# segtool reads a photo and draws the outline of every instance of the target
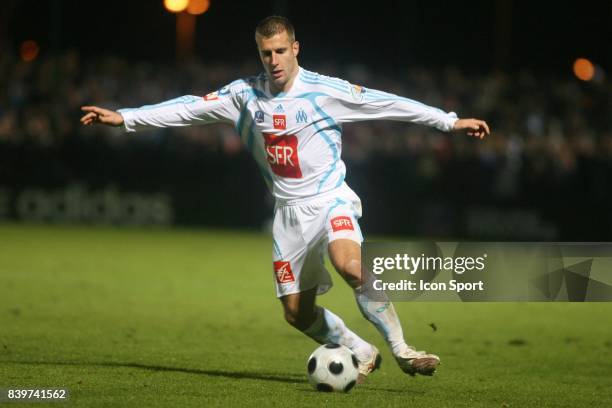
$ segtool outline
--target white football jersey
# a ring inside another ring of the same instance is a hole
[[[273,95],[270,91],[269,82],[265,74],[235,81],[224,87],[203,97],[195,96],[185,96],[154,105],[119,110],[124,119],[124,125],[127,131],[136,131],[154,127],[174,127],[213,123],[228,123],[235,127],[245,145],[255,159],[273,195],[282,202],[299,202],[333,190],[344,183],[346,169],[341,157],[342,123],[376,119],[386,119],[411,122],[438,128],[442,131],[451,131],[458,116],[403,97],[355,85],[340,79],[322,75],[300,68],[289,92]]]

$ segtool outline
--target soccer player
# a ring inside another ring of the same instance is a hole
[[[379,367],[381,359],[377,348],[364,340],[348,328],[340,317],[316,304],[316,296],[329,290],[332,283],[323,261],[326,250],[338,274],[354,289],[358,307],[365,318],[372,322],[385,339],[401,369],[408,374],[432,375],[440,361],[439,356],[416,350],[405,342],[401,326],[393,305],[386,299],[374,300],[362,286],[367,285],[361,269],[361,244],[363,239],[358,223],[361,213],[360,199],[344,182],[346,168],[341,158],[342,123],[367,120],[386,119],[410,122],[433,127],[445,132],[460,131],[481,139],[490,133],[485,121],[474,119],[458,119],[456,115],[392,94],[351,84],[346,81],[309,71],[299,66],[297,58],[300,49],[292,24],[285,17],[271,16],[261,21],[255,29],[255,38],[261,61],[265,72],[257,76],[237,80],[205,96],[186,96],[141,108],[112,111],[95,106],[81,107],[86,113],[81,119],[82,124],[89,125],[96,123],[123,127],[129,132],[159,127],[178,127],[222,122],[233,125],[257,163],[276,201],[273,228],[273,268],[277,295],[282,304],[287,322],[319,343],[337,343],[349,347],[359,359],[360,380]]]

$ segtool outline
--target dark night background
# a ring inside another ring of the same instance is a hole
[[[413,98],[458,114],[486,119],[494,134],[483,143],[408,124],[375,121],[344,127],[343,158],[348,166],[347,181],[364,203],[363,227],[367,232],[429,237],[522,240],[612,240],[612,55],[612,1],[569,1],[557,3],[502,0],[492,1],[235,1],[211,0],[210,10],[196,18],[194,58],[177,59],[176,16],[166,11],[161,0],[103,2],[11,0],[3,2],[0,27],[0,219],[43,222],[192,225],[265,229],[274,206],[256,167],[230,127],[213,126],[145,132],[127,137],[119,129],[79,127],[80,105],[95,104],[113,109],[154,103],[185,94],[203,95],[237,78],[260,72],[252,31],[261,18],[275,13],[292,19],[301,45],[300,64],[309,69]],[[588,58],[596,67],[591,81],[580,81],[571,70],[576,58]],[[35,40],[41,48],[38,57],[28,62],[19,53],[25,40]]]
[[[482,71],[493,69],[514,70],[526,67],[556,74],[569,75],[572,62],[576,57],[585,56],[604,66],[610,66],[612,61],[612,1],[567,1],[559,3],[503,0],[452,2],[418,0],[367,2],[343,1],[212,1],[210,9],[197,20],[196,51],[200,58],[243,62],[246,56],[255,56],[252,32],[257,21],[265,16],[276,13],[285,15],[293,21],[303,48],[302,60],[332,59],[342,62],[360,62],[382,70],[393,70],[412,64],[425,65],[454,64]],[[22,40],[37,39],[45,52],[61,49],[77,48],[82,55],[119,54],[134,59],[164,60],[174,57],[174,42],[175,16],[165,10],[161,1],[106,1],[102,2],[11,0],[4,2],[2,41],[16,52]]]

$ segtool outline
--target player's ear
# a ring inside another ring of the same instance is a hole
[[[292,49],[294,56],[297,56],[299,53],[299,43],[296,39],[296,41],[294,41],[292,45]]]

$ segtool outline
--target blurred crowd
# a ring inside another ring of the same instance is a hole
[[[327,62],[304,66],[323,74],[340,77],[355,83],[405,96],[448,111],[455,111],[461,117],[476,117],[486,119],[494,134],[484,143],[418,126],[386,121],[375,121],[345,125],[343,156],[348,162],[357,164],[377,155],[408,157],[417,161],[421,177],[435,177],[448,161],[476,160],[485,168],[494,168],[497,174],[496,187],[497,194],[512,196],[520,173],[552,180],[572,175],[581,161],[612,163],[612,89],[608,83],[584,83],[569,75],[556,77],[524,71],[513,74],[498,72],[472,72],[456,67],[430,69],[409,66],[384,74],[360,65],[338,65]],[[175,63],[135,62],[115,57],[82,58],[75,52],[68,52],[58,56],[41,58],[29,63],[13,59],[5,53],[0,59],[0,144],[23,144],[41,147],[53,147],[71,138],[102,138],[118,148],[130,138],[137,137],[156,143],[170,139],[179,153],[189,154],[194,144],[221,154],[235,155],[244,148],[230,126],[209,126],[162,130],[127,136],[119,129],[79,126],[80,106],[94,104],[112,109],[152,104],[186,94],[204,95],[238,78],[258,73],[260,68],[255,58],[242,64],[196,61]]]

